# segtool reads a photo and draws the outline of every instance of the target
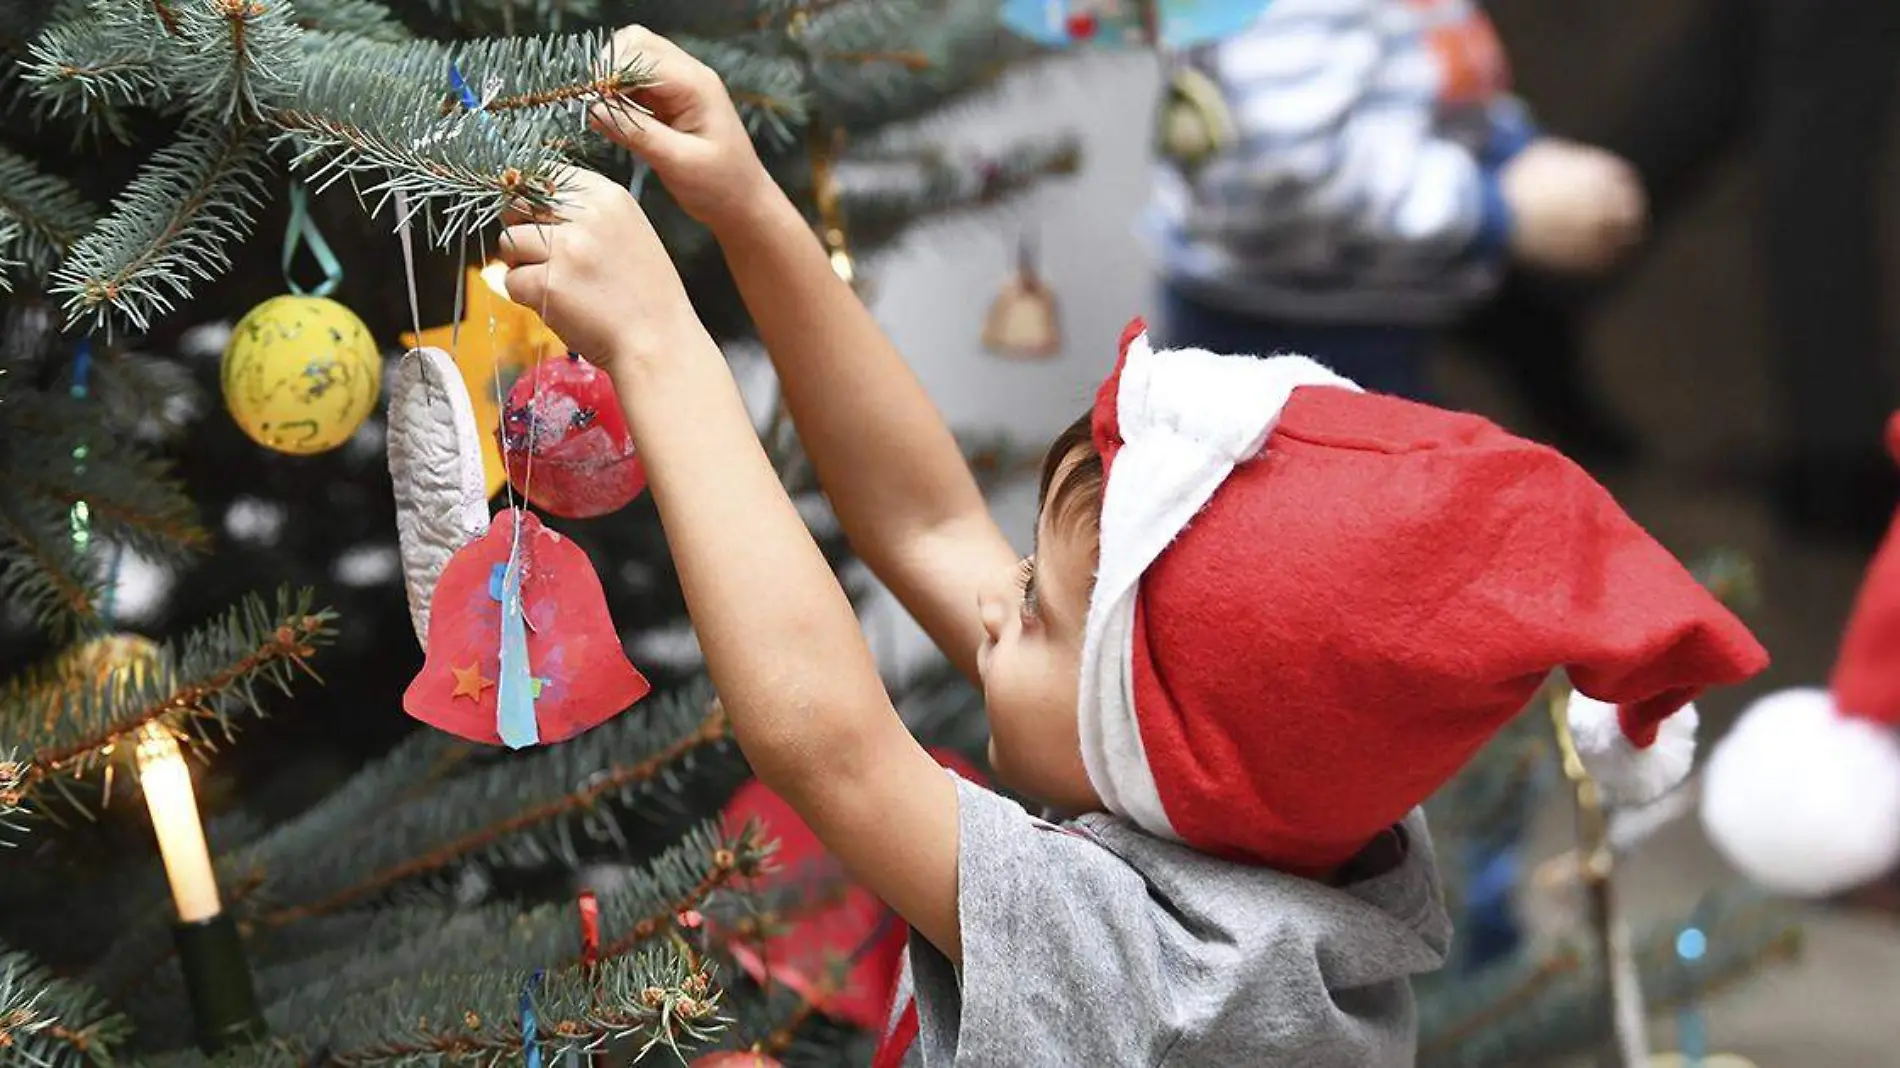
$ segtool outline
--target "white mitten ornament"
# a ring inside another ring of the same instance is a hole
[[[453,554],[488,531],[489,516],[481,440],[468,391],[452,357],[438,348],[413,349],[402,358],[389,385],[388,458],[394,489],[400,550],[412,620],[419,642],[426,648],[432,595],[442,572]]]

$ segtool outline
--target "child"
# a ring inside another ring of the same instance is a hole
[[[718,77],[668,42],[633,28],[614,47],[652,62],[660,84],[638,95],[649,117],[609,104],[596,121],[652,167],[684,207],[713,229],[781,376],[785,401],[854,547],[987,697],[996,776],[1070,819],[1049,823],[938,768],[894,714],[850,605],[772,472],[721,354],[697,320],[662,245],[626,189],[577,172],[557,225],[513,225],[504,239],[510,293],[611,374],[635,435],[709,668],[748,760],[856,877],[910,922],[913,1007],[897,1018],[883,1060],[934,1065],[1200,1064],[1401,1065],[1412,1062],[1414,1017],[1407,977],[1440,966],[1449,936],[1419,804],[1561,665],[1586,692],[1624,706],[1576,703],[1583,741],[1634,760],[1610,785],[1654,792],[1684,765],[1689,697],[1756,672],[1765,658],[1751,637],[1575,467],[1480,420],[1367,394],[1306,359],[1255,360],[1188,351],[1157,357],[1136,329],[1094,407],[1050,452],[1035,556],[1019,562],[992,520],[951,434],[870,315],[833,271],[805,220],[768,178]]]
[[[1202,84],[1201,106],[1217,110],[1211,126],[1227,131],[1210,155],[1164,158],[1157,169],[1147,228],[1161,266],[1162,329],[1168,345],[1244,353],[1305,352],[1373,390],[1422,399],[1428,391],[1425,360],[1435,332],[1451,328],[1492,293],[1508,265],[1572,273],[1608,267],[1641,236],[1644,210],[1642,190],[1629,166],[1603,150],[1536,135],[1518,102],[1506,94],[1508,66],[1492,28],[1473,0],[1274,0],[1243,34],[1186,52],[1174,62],[1173,84]]]

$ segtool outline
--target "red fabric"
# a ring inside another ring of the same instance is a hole
[[[532,513],[522,513],[522,602],[528,626],[528,663],[531,676],[545,680],[534,706],[541,744],[568,739],[619,714],[651,691],[648,681],[630,663],[607,608],[601,583],[585,553],[572,541],[545,527]],[[500,746],[497,718],[501,609],[492,592],[494,570],[508,561],[513,534],[513,510],[504,510],[494,518],[487,533],[456,552],[444,569],[434,593],[424,666],[403,695],[404,711],[425,723],[472,741]],[[483,683],[479,696],[457,695],[458,675],[473,666]]]
[[[872,1068],[901,1068],[903,1060],[914,1043],[920,1029],[919,1012],[914,999],[907,1000],[902,1014],[897,1020],[891,1031],[881,1039],[874,1053]]]
[[[733,943],[732,956],[755,982],[779,982],[816,1005],[823,1014],[866,1030],[881,1030],[889,1024],[902,957],[908,941],[908,927],[879,899],[857,884],[845,884],[841,898],[791,918],[784,933],[763,943]],[[827,875],[844,878],[819,840],[788,803],[756,779],[738,790],[722,814],[728,833],[735,833],[748,821],[756,819],[779,844],[774,857],[779,874],[768,885]],[[975,782],[982,780],[975,768],[952,751],[931,751],[940,764]],[[818,986],[838,962],[851,963],[841,984],[827,993]]]
[[[1900,511],[1868,568],[1847,625],[1831,681],[1837,706],[1846,714],[1900,727]],[[1900,414],[1896,414],[1888,425],[1888,446],[1900,463]]]
[[[1579,468],[1550,449],[1512,436],[1482,419],[1379,395],[1311,387],[1295,391],[1261,457],[1241,465],[1141,579],[1131,651],[1136,715],[1162,805],[1178,834],[1203,850],[1313,875],[1338,866],[1432,793],[1529,701],[1551,670],[1562,667],[1585,695],[1624,706],[1627,734],[1643,745],[1659,722],[1706,687],[1739,682],[1766,667],[1767,654],[1739,622]],[[1099,392],[1092,424],[1111,484],[1120,441],[1115,403],[1120,364]]]

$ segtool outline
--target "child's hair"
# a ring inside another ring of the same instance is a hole
[[[1057,436],[1046,454],[1041,469],[1039,498],[1052,523],[1081,523],[1090,534],[1099,532],[1099,520],[1105,482],[1105,471],[1101,456],[1094,444],[1090,414],[1086,413]],[[1058,484],[1057,477],[1063,465],[1073,455],[1077,460]]]

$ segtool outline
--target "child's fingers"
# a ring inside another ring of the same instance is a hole
[[[510,299],[518,304],[538,309],[544,305],[547,292],[548,268],[544,261],[511,267],[505,278],[505,285]]]
[[[498,247],[498,254],[503,261],[512,267],[546,263],[552,256],[552,236],[546,227],[531,223],[525,223],[508,227],[501,236]]]
[[[589,118],[594,128],[646,162],[662,167],[679,156],[693,136],[675,129],[644,109],[624,99],[598,102],[590,107]]]

